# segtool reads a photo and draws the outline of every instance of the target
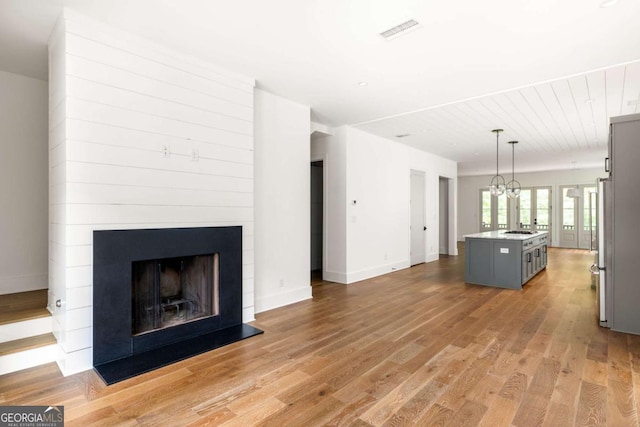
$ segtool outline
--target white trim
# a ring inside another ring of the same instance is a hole
[[[396,262],[384,264],[373,268],[362,270],[355,272],[347,273],[347,279],[346,283],[349,284],[360,281],[379,276],[396,271],[410,267],[410,263],[409,259],[404,261]]]
[[[255,303],[255,312],[259,313],[291,304],[302,301],[307,300],[312,298],[312,287],[308,285],[300,288],[262,298],[256,298]]]

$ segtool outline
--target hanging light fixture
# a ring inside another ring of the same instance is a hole
[[[576,169],[576,161],[572,161],[573,169],[573,174],[574,188],[572,188],[568,189],[566,195],[567,197],[576,198],[580,198],[581,196],[581,192],[576,183],[575,173]]]
[[[515,145],[519,141],[511,141],[507,142],[512,145],[512,179],[506,185],[506,189],[507,197],[514,199],[519,197],[521,190],[521,186],[519,181],[515,180],[514,175],[515,153]]]
[[[506,186],[504,178],[499,174],[498,161],[498,148],[499,133],[504,131],[501,129],[495,129],[490,132],[496,133],[496,174],[491,180],[489,187],[490,194],[493,196],[499,196],[504,194]]]

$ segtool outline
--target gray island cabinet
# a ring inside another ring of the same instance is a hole
[[[547,261],[548,232],[490,231],[465,236],[465,282],[475,284],[515,289],[521,290],[525,283],[546,267]]]

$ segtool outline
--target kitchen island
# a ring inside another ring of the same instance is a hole
[[[516,231],[499,230],[465,235],[465,282],[475,284],[522,290],[523,285],[546,267],[547,261],[548,233],[544,232]]]

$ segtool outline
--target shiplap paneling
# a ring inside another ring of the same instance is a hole
[[[225,141],[215,142],[188,140],[180,137],[176,137],[110,125],[79,120],[74,120],[73,126],[67,131],[67,137],[74,141],[109,145],[119,147],[134,147],[139,150],[146,150],[160,155],[162,145],[166,145],[171,148],[172,153],[179,155],[190,155],[190,149],[198,148],[200,158],[207,158],[244,164],[251,164],[253,160],[253,150],[249,148],[242,148],[235,146],[224,145]]]
[[[65,300],[58,323],[58,338],[67,357],[58,364],[66,375],[90,368],[92,309],[92,240],[94,230],[243,225],[243,312],[245,322],[254,317],[253,232],[253,81],[147,42],[66,10],[57,37],[64,48],[51,50],[60,77],[53,79],[50,91],[60,108],[53,108],[50,153],[51,163],[50,214],[53,281],[65,284],[60,293]],[[162,155],[163,147],[168,147],[168,156]]]
[[[500,162],[508,160],[506,141],[517,140],[521,143],[516,147],[516,157],[521,156],[520,171],[571,169],[573,160],[578,160],[578,167],[600,167],[606,152],[609,121],[611,117],[640,112],[640,61],[636,61],[507,91],[472,98],[454,103],[429,107],[413,112],[354,125],[361,130],[417,148],[459,162],[459,173],[479,175],[495,173],[495,138],[489,131],[494,128],[502,128],[506,131],[501,135]]]

